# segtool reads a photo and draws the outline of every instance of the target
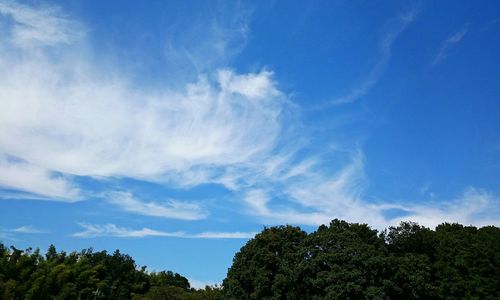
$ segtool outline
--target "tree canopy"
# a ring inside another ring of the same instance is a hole
[[[154,300],[167,299],[220,299],[220,289],[216,287],[207,287],[201,290],[191,289],[188,279],[176,273],[169,271],[147,273],[146,267],[138,267],[130,255],[122,254],[117,250],[111,254],[104,251],[94,252],[92,248],[70,253],[62,252],[57,252],[55,246],[51,244],[44,257],[39,250],[32,251],[32,249],[20,250],[12,246],[9,250],[0,242],[0,299],[150,299]]]
[[[307,234],[297,227],[285,226],[267,228],[250,241],[236,254],[232,265],[223,284],[224,299],[500,299],[500,228],[490,226],[481,228],[445,223],[432,230],[411,222],[403,222],[380,233],[365,224],[353,224],[334,219],[328,226],[322,225],[314,232]]]
[[[328,226],[322,225],[315,232],[307,233],[298,227],[288,225],[265,228],[237,252],[221,287],[192,288],[187,278],[171,271],[149,272],[136,264],[132,257],[117,250],[112,253],[90,249],[69,253],[59,251],[52,244],[43,256],[38,249],[20,249],[0,243],[0,299],[210,299],[385,299],[500,299],[500,228],[489,226],[480,228],[446,223],[440,225],[433,230],[411,222],[404,222],[381,232],[372,229],[367,225],[334,220]]]

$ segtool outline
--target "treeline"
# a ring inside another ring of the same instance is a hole
[[[20,250],[13,247],[7,248],[0,242],[0,299],[128,299],[177,299],[181,300],[196,299],[221,299],[221,289],[217,287],[207,287],[198,290],[191,288],[187,278],[170,271],[154,272],[150,273],[146,271],[146,267],[138,267],[129,255],[121,254],[117,249],[113,254],[109,254],[105,251],[94,252],[92,248],[70,253],[58,252],[52,244],[45,255],[41,255],[39,249],[34,250],[30,249]]]
[[[417,299],[500,299],[500,228],[491,226],[480,228],[455,224],[442,224],[433,230],[408,222],[380,233],[363,224],[350,224],[344,221],[334,220],[327,226],[320,226],[317,231],[307,234],[298,227],[284,226],[269,228],[258,234],[237,253],[223,285],[224,294],[227,299]]]
[[[473,299],[500,299],[500,228],[491,226],[479,228],[457,224],[442,224],[432,230],[407,221],[380,233],[363,224],[353,224],[334,219],[328,226],[322,225],[314,232],[308,234],[298,227],[284,226],[266,228],[246,244],[236,255],[221,288],[209,287],[199,290],[192,289],[186,278],[173,272],[148,273],[144,267],[139,268],[131,257],[116,251],[111,255],[105,251],[95,252],[91,249],[71,253],[57,252],[54,246],[50,247],[45,255],[41,255],[39,250],[7,248],[0,242],[0,299],[243,299]]]

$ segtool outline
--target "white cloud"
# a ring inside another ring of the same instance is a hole
[[[286,103],[286,96],[278,90],[270,72],[265,70],[253,73],[239,74],[226,68],[200,75],[198,80],[175,89],[161,88],[147,89],[138,87],[129,75],[119,71],[118,67],[90,59],[83,50],[58,46],[63,42],[70,43],[73,35],[82,36],[81,32],[67,32],[65,17],[60,15],[57,9],[49,7],[36,9],[3,1],[2,12],[13,17],[17,25],[32,28],[31,38],[62,50],[55,57],[37,43],[19,51],[16,43],[4,36],[0,38],[3,45],[0,60],[0,151],[19,158],[42,170],[85,176],[115,176],[190,185],[208,182],[223,182],[225,169],[262,159],[271,153],[281,132],[283,121],[282,111]]]
[[[496,199],[488,192],[476,188],[470,187],[463,194],[460,198],[453,200],[442,200],[438,202],[429,203],[422,205],[405,205],[398,207],[407,211],[409,215],[388,221],[394,225],[404,220],[411,220],[417,222],[422,225],[432,228],[444,222],[457,223],[468,225],[484,226],[489,225],[500,225],[500,219],[497,217],[500,212],[495,203],[498,203],[498,199]]]
[[[82,27],[75,25],[53,7],[33,8],[9,2],[2,2],[0,17],[7,15],[14,20],[10,35],[1,36],[0,69],[0,152],[20,159],[16,163],[2,159],[0,185],[14,190],[35,194],[29,197],[72,201],[77,200],[80,192],[70,181],[72,175],[102,177],[127,177],[188,187],[204,183],[220,183],[233,191],[261,180],[262,164],[271,161],[286,118],[282,111],[289,110],[286,95],[278,90],[271,71],[265,70],[253,73],[239,74],[229,69],[209,70],[208,74],[200,74],[198,80],[174,88],[142,88],[135,84],[132,75],[120,71],[120,67],[96,61],[84,52],[92,48],[85,43]],[[203,219],[208,213],[197,204],[171,200],[164,202],[141,201],[128,193],[112,192],[104,193],[106,200],[126,211],[142,215],[189,220]],[[232,39],[246,32],[244,24],[236,20],[233,25],[242,29],[228,32]],[[235,45],[224,44],[215,55],[222,55]],[[223,30],[216,23],[217,39],[225,40]],[[11,197],[21,194],[3,191],[2,196]],[[66,47],[77,39],[82,47]],[[52,56],[54,48],[58,50],[57,55]]]
[[[86,230],[72,234],[72,236],[77,237],[97,237],[101,236],[124,237],[130,237],[139,238],[151,236],[174,237],[178,237],[183,235],[183,232],[166,232],[154,230],[147,228],[143,228],[139,230],[135,230],[122,227],[118,227],[113,224],[100,225],[96,225],[85,223],[78,224]]]
[[[0,61],[0,126],[4,129],[0,133],[0,151],[23,159],[27,164],[39,166],[41,170],[52,170],[66,174],[105,177],[109,176],[128,177],[187,186],[194,186],[201,183],[219,183],[234,191],[269,187],[274,184],[293,197],[294,203],[322,211],[326,207],[314,202],[307,190],[318,186],[333,193],[339,191],[342,178],[329,179],[328,174],[315,175],[322,161],[315,158],[305,160],[296,158],[297,146],[284,146],[285,152],[278,148],[288,130],[294,126],[288,115],[293,109],[274,81],[272,72],[265,70],[255,73],[239,74],[229,69],[222,69],[200,76],[198,80],[175,90],[164,88],[149,89],[139,88],[127,74],[118,72],[119,68],[103,64],[98,65],[77,49],[66,48],[55,58],[42,49],[26,48],[21,56],[17,49],[9,48],[10,40],[5,40],[7,45]],[[107,193],[107,200],[123,210],[143,215],[192,220],[204,218],[207,214],[200,206],[176,201],[163,203],[138,200],[128,193]],[[278,216],[280,220],[292,219],[305,221],[310,215],[288,210]],[[327,219],[323,214],[312,213],[316,222]],[[58,45],[60,40],[46,38],[46,44]],[[29,192],[41,193],[27,184],[23,187]],[[289,187],[298,180],[306,181],[293,189]],[[265,202],[261,208],[267,210]],[[273,186],[271,193],[277,193]],[[62,16],[54,16],[58,21]]]
[[[189,86],[181,93],[157,91],[154,95],[131,89],[118,82],[90,82],[83,78],[68,81],[62,77],[68,72],[79,77],[73,70],[52,70],[67,67],[22,60],[5,67],[0,85],[1,110],[0,115],[0,124],[4,129],[0,134],[0,147],[5,152],[46,168],[72,174],[88,176],[124,176],[154,179],[168,173],[188,171],[192,168],[203,166],[213,166],[224,167],[232,164],[245,163],[271,150],[280,131],[281,124],[280,119],[281,95],[269,84],[270,91],[262,91],[262,95],[275,95],[257,102],[245,96],[246,90],[226,90],[204,78]],[[263,72],[252,75],[247,88],[252,89],[253,78],[257,77],[261,81],[269,82],[270,73]],[[245,80],[230,71],[226,70],[236,80]],[[23,88],[29,81],[30,89]],[[30,144],[38,147],[26,147]]]
[[[304,206],[319,207],[331,209],[335,206],[352,202],[356,202],[361,191],[364,178],[363,163],[363,155],[359,152],[353,157],[351,162],[335,174],[325,176],[324,174],[313,172],[309,172],[302,176],[301,180],[295,184],[291,184],[287,192],[293,199]]]
[[[2,0],[0,3],[0,13],[11,18],[12,22],[10,36],[10,42],[17,46],[22,47],[48,46],[56,44],[70,44],[81,32],[78,31],[78,24],[61,15],[57,8],[49,6],[41,6],[36,8],[14,2],[15,1]],[[4,36],[4,39],[9,38],[9,36]]]
[[[364,160],[361,152],[357,151],[352,157],[351,162],[334,174],[325,171],[320,159],[316,161],[309,159],[290,165],[288,170],[284,170],[285,177],[278,177],[282,182],[277,184],[277,189],[270,188],[264,189],[256,188],[247,192],[244,199],[250,214],[257,216],[266,222],[275,223],[285,223],[314,225],[327,224],[334,218],[340,218],[355,222],[365,222],[370,219],[370,224],[385,222],[380,212],[372,205],[363,201],[362,196],[365,184],[363,165]],[[275,197],[281,197],[295,205],[296,209],[291,205],[273,205],[271,199]],[[297,172],[297,168],[306,171]],[[288,176],[291,172],[294,176]]]
[[[35,228],[32,226],[22,226],[11,230],[8,230],[14,233],[31,234],[46,233],[45,231]]]
[[[434,227],[444,222],[455,222],[480,226],[500,224],[500,220],[497,216],[500,212],[497,204],[499,200],[486,191],[472,187],[465,190],[462,196],[457,199],[436,199],[432,196],[430,201],[415,201],[401,200],[393,204],[387,203],[380,204],[367,202],[363,191],[366,184],[364,176],[363,155],[359,152],[352,157],[352,162],[332,176],[323,174],[320,170],[314,169],[310,172],[302,173],[300,179],[283,184],[284,190],[277,191],[271,188],[256,188],[248,190],[243,198],[249,214],[256,216],[264,222],[274,224],[281,224],[286,223],[312,225],[328,224],[334,218],[344,219],[350,222],[366,223],[375,228],[381,230],[393,225],[397,225],[402,221],[411,220],[428,227]],[[395,209],[405,212],[404,216],[394,217],[385,216],[385,211]],[[281,197],[293,202],[298,205],[294,209],[290,202],[276,202],[271,199]]]
[[[434,66],[442,62],[448,55],[448,53],[449,49],[462,40],[468,31],[468,24],[466,24],[443,42],[432,62],[432,66]]]
[[[336,214],[323,211],[307,212],[303,212],[285,207],[272,208],[269,205],[271,201],[271,197],[269,193],[265,191],[256,189],[247,192],[244,198],[244,200],[249,210],[249,214],[256,216],[267,223],[274,224],[280,224],[284,223],[314,225],[327,224]]]
[[[170,237],[183,238],[206,239],[246,239],[251,238],[257,233],[253,232],[205,232],[194,234],[186,233],[182,231],[170,232],[160,231],[147,228],[143,228],[139,230],[132,229],[123,227],[119,227],[113,224],[99,225],[84,223],[79,224],[86,230],[72,234],[72,236],[84,238],[105,236],[110,237],[128,237],[132,238],[155,237]]]
[[[261,216],[267,217],[271,215],[271,213],[267,205],[270,200],[268,194],[264,191],[259,189],[255,189],[247,192],[245,196],[244,195],[244,200],[251,209],[251,213],[256,215]]]
[[[53,170],[65,174],[105,177],[111,176],[126,177],[187,186],[210,182],[224,184],[228,189],[237,190],[256,184],[262,185],[280,172],[280,176],[292,178],[309,169],[309,161],[292,168],[294,156],[289,154],[282,157],[274,152],[284,133],[282,129],[288,117],[282,111],[291,111],[285,94],[278,90],[272,72],[265,70],[255,73],[239,74],[229,69],[219,69],[211,74],[201,75],[197,81],[189,83],[179,89],[142,89],[133,84],[133,80],[114,67],[97,65],[76,49],[65,48],[64,52],[54,58],[42,49],[23,49],[25,55],[17,55],[17,49],[4,52],[0,59],[0,126],[4,129],[0,133],[0,151],[23,159],[27,164],[39,166],[40,170]],[[105,199],[126,211],[142,215],[191,220],[203,219],[208,214],[200,206],[172,200],[164,203],[141,201],[126,193],[107,193]],[[23,189],[29,192],[40,194],[49,192],[37,190],[27,179],[26,174],[19,177]],[[59,185],[43,184],[39,186],[60,187],[51,196],[69,197],[62,180]],[[19,189],[21,184],[11,187]],[[282,162],[276,165],[278,157]]]
[[[192,203],[183,202],[172,200],[171,199],[163,202],[147,202],[136,199],[130,192],[110,192],[105,195],[104,198],[111,203],[119,207],[125,211],[141,215],[187,220],[196,220],[205,218],[207,215],[199,205]]]
[[[35,228],[33,226],[25,225],[26,226],[21,226],[16,228],[10,229],[4,229],[0,228],[0,239],[6,239],[14,241],[18,241],[20,240],[16,237],[20,234],[37,234],[46,233],[46,231]]]
[[[23,161],[11,159],[5,155],[0,154],[0,187],[22,191],[35,194],[35,197],[27,197],[34,199],[43,199],[63,201],[78,201],[80,192],[67,176],[57,175],[44,168]],[[13,197],[17,196],[11,193],[2,193],[0,197],[4,198]]]
[[[264,70],[261,74],[251,74],[237,75],[230,71],[226,70],[221,70],[218,74],[219,79],[218,80],[222,89],[231,93],[234,93],[242,95],[250,99],[265,99],[279,96],[280,92],[275,87],[273,82],[269,79],[272,73]]]

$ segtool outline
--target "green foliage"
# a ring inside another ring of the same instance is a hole
[[[439,297],[448,297],[451,299],[466,298],[481,299],[500,299],[500,229],[495,227],[486,227],[479,229],[471,226],[465,227],[458,224],[442,224],[436,228],[435,232],[438,242],[436,246],[436,250],[437,256],[435,264],[438,293]]]
[[[14,247],[8,249],[0,242],[0,299],[34,299],[38,300],[49,299],[220,299],[221,292],[219,288],[206,287],[202,290],[190,289],[188,280],[179,274],[171,272],[147,273],[145,267],[139,268],[131,257],[116,250],[113,254],[109,254],[105,251],[94,252],[92,248],[83,250],[79,253],[75,252],[68,254],[64,252],[57,252],[55,247],[51,245],[44,257],[39,250],[32,251],[32,249],[20,250]]]
[[[282,295],[293,295],[295,287],[290,279],[295,277],[295,267],[300,261],[300,249],[302,242],[307,235],[304,231],[297,227],[287,226],[266,228],[253,239],[246,244],[234,258],[233,264],[223,285],[226,298],[231,299],[276,299]]]
[[[454,224],[441,224],[434,231],[411,222],[404,222],[379,234],[364,224],[350,224],[344,221],[334,220],[327,226],[322,225],[314,233],[306,234],[298,228],[287,226],[268,228],[247,243],[235,256],[233,263],[223,284],[223,295],[225,299],[500,299],[500,229],[496,227],[475,228]]]
[[[150,282],[152,286],[160,286],[158,287],[167,286],[174,286],[180,288],[184,290],[190,290],[190,284],[186,278],[176,273],[170,271],[164,272],[166,271],[162,271],[157,273],[154,272],[150,274]]]
[[[363,299],[386,298],[387,292],[391,287],[385,280],[388,275],[388,258],[383,239],[377,235],[376,231],[370,229],[367,225],[349,224],[345,221],[333,220],[329,227],[322,226],[315,232],[309,235],[304,242],[304,258],[298,268],[299,278],[307,278],[304,285],[303,298],[308,297],[320,299]]]
[[[110,254],[105,251],[94,252],[92,248],[70,253],[58,252],[52,244],[43,256],[38,249],[21,250],[14,247],[7,248],[0,242],[0,299],[141,299],[146,300],[291,299],[295,300],[322,299],[500,299],[500,228],[491,226],[481,228],[445,223],[432,230],[411,222],[405,222],[379,233],[364,224],[353,224],[334,219],[328,226],[322,225],[314,232],[307,234],[298,227],[282,226],[266,228],[247,243],[236,255],[222,287],[206,287],[202,289],[193,289],[186,278],[170,271],[148,273],[145,267],[138,267],[130,256],[116,251]]]

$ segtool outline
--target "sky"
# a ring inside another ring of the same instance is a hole
[[[297,225],[309,232],[335,218],[367,224],[378,231],[408,219],[430,228],[447,221],[477,226],[500,225],[500,2],[496,1],[152,1],[24,1],[0,0],[0,240],[8,245],[46,249],[52,243],[66,252],[92,247],[98,251],[119,249],[152,271],[171,270],[186,276],[195,287],[222,282],[236,252],[263,227],[285,224]]]

